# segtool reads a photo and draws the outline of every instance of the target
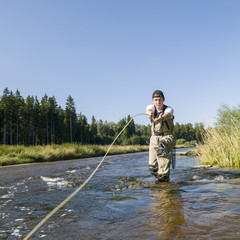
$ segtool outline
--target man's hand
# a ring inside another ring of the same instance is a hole
[[[165,114],[161,113],[160,113],[158,118],[156,118],[155,117],[154,122],[160,121],[164,121],[171,118],[171,114],[169,113],[163,113]]]
[[[146,112],[147,115],[149,119],[153,119],[153,111],[151,109],[147,109]]]
[[[162,120],[163,113],[160,113],[158,117],[159,118],[155,118],[154,121],[155,122]]]

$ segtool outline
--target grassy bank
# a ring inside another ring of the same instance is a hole
[[[109,146],[88,145],[70,144],[65,144],[61,145],[57,145],[35,146],[28,146],[30,147],[22,146],[18,146],[0,145],[0,166],[28,163],[39,162],[55,161],[64,160],[77,159],[102,156],[105,154],[109,147]],[[148,150],[148,146],[137,146],[132,145],[130,146],[112,146],[111,151],[110,149],[109,155],[128,153],[139,152]]]
[[[58,161],[65,160],[79,159],[93,157],[97,157],[104,156],[110,145],[100,146],[102,145],[91,145],[69,144],[63,144],[61,145],[57,145],[35,146],[20,146],[0,145],[0,166],[29,163],[40,162]],[[149,147],[147,146],[133,145],[125,146],[113,145],[108,155],[112,155],[130,153],[148,151]],[[187,144],[181,144],[176,146],[176,148],[184,148],[191,147]]]
[[[201,160],[203,164],[216,166],[235,167],[240,167],[240,126],[237,124],[233,124],[229,127],[220,127],[207,130],[204,137],[204,143],[198,146]]]

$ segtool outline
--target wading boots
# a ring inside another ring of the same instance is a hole
[[[157,184],[161,182],[169,182],[170,179],[169,176],[163,175],[158,175],[156,178],[155,183]]]

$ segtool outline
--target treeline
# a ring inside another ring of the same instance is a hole
[[[66,101],[65,109],[58,105],[55,97],[48,97],[46,94],[39,102],[38,97],[28,96],[25,100],[17,90],[15,94],[7,88],[3,90],[3,94],[0,99],[0,144],[17,145],[37,145],[58,144],[67,143],[96,144],[110,144],[116,136],[130,119],[130,116],[121,120],[117,123],[109,122],[100,120],[96,121],[94,116],[92,116],[91,123],[89,124],[86,116],[81,113],[76,113],[76,109],[73,98],[69,96]],[[135,124],[133,120],[118,140],[117,144],[126,145],[138,144],[143,145],[148,144],[148,139],[150,134],[150,130],[149,126]]]
[[[23,98],[18,90],[14,93],[6,88],[0,98],[0,143],[8,145],[37,145],[60,144],[66,143],[99,144],[103,145],[112,143],[113,140],[131,118],[130,116],[125,117],[117,123],[99,120],[98,122],[93,115],[89,124],[86,116],[81,113],[77,113],[73,98],[69,96],[66,101],[65,109],[58,105],[55,97],[49,97],[45,94],[40,101],[37,97],[29,96],[25,99]],[[151,128],[150,123],[148,126],[135,124],[134,119],[119,138],[116,143],[120,145],[145,145],[149,143],[149,138],[151,134]],[[184,139],[187,141],[201,141],[200,132],[204,125],[199,124],[194,127],[190,124],[182,125],[176,123],[175,134],[178,139]]]
[[[185,141],[190,142],[195,142],[197,143],[202,142],[202,137],[205,131],[203,123],[196,123],[194,126],[190,123],[186,124],[182,124],[176,123],[174,127],[174,134],[177,138],[179,143],[181,143],[179,140],[183,140],[182,141],[183,144]]]

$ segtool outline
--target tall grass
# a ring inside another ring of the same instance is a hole
[[[109,146],[92,145],[68,144],[64,144],[62,145],[57,145],[35,146],[28,146],[30,147],[22,146],[16,146],[0,145],[0,166],[16,164],[27,163],[39,162],[54,161],[74,159],[79,159],[83,158],[103,156],[106,152]],[[136,152],[144,151],[148,150],[148,146],[137,146],[139,145],[133,146],[117,146],[112,146],[112,147],[109,153],[110,155],[114,154],[118,154]]]
[[[240,167],[240,128],[239,124],[232,122],[232,125],[227,127],[219,127],[208,129],[205,133],[203,140],[203,144],[199,145],[198,146],[201,160],[203,164],[218,166],[233,167]]]

